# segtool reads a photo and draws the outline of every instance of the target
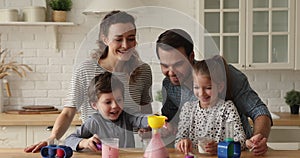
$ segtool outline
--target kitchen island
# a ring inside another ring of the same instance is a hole
[[[39,158],[41,157],[40,153],[25,153],[24,154],[23,149],[18,149],[14,148],[16,149],[0,149],[0,157],[11,158]],[[298,158],[300,154],[300,150],[290,151],[286,151],[270,150],[262,157],[269,158]],[[119,157],[122,158],[141,158],[143,157],[143,153],[142,149],[126,149],[126,151],[124,150],[120,150],[120,154]],[[101,153],[91,152],[74,152],[72,157],[77,158],[87,158],[85,157],[94,158],[99,158],[101,157]],[[174,149],[168,149],[170,158],[183,158],[185,155],[179,152]],[[253,156],[251,152],[247,151],[243,151],[241,157],[252,158],[256,157],[254,156]],[[197,154],[198,158],[202,157],[209,158],[215,158],[218,156],[216,155],[212,155]]]

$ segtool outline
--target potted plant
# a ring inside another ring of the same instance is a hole
[[[49,4],[49,5],[52,9],[53,10],[52,13],[52,20],[55,22],[65,22],[66,20],[67,11],[70,11],[72,7],[72,0],[50,0],[48,4]]]
[[[285,102],[289,105],[291,110],[291,114],[299,114],[300,97],[300,92],[293,89],[293,90],[287,92],[285,97],[283,98],[285,98]]]

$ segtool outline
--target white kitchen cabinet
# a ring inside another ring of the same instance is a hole
[[[0,126],[0,148],[23,148],[27,145],[26,142],[26,126]]]
[[[296,30],[295,35],[296,36],[295,41],[296,39],[295,44],[296,42],[295,47],[296,47],[295,52],[296,52],[295,55],[296,53],[295,60],[296,58],[295,67],[296,70],[300,70],[300,2],[298,1],[296,1],[296,19],[295,17],[296,21],[295,20],[296,24],[296,28],[295,26]]]
[[[296,4],[295,0],[249,0],[245,1],[235,0],[200,0],[199,7],[199,18],[200,22],[208,32],[204,34],[203,44],[205,53],[211,55],[216,52],[209,52],[214,49],[208,47],[212,45],[207,43],[211,38],[214,42],[219,50],[219,54],[225,57],[228,62],[241,69],[293,69],[295,66],[295,13]]]
[[[300,126],[273,126],[271,129],[271,131],[268,140],[268,146],[273,149],[276,150],[299,150],[300,148],[300,136],[299,138],[300,132]]]
[[[27,146],[31,145],[48,138],[51,132],[51,131],[46,130],[47,126],[0,126],[0,148],[24,148]],[[64,140],[67,136],[75,131],[76,127],[77,126],[70,126],[70,127],[61,139],[62,140]]]
[[[48,126],[27,126],[27,145],[30,145],[46,139],[50,136],[51,132],[50,130],[47,130]],[[76,130],[76,126],[70,126],[69,128],[60,140],[62,140],[62,142],[65,138]]]

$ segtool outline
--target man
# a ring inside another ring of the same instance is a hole
[[[193,93],[192,70],[191,65],[195,62],[193,47],[194,47],[192,39],[188,33],[180,29],[172,29],[166,31],[159,36],[156,45],[156,52],[160,62],[162,73],[166,76],[163,81],[163,101],[162,114],[168,117],[171,126],[169,129],[175,128],[178,122],[180,109],[185,102],[195,100],[196,99]],[[246,143],[247,147],[253,151],[254,155],[263,155],[267,150],[267,141],[272,123],[271,115],[266,106],[261,100],[255,91],[250,86],[246,76],[231,65],[229,65],[229,79],[230,77],[229,86],[231,95],[240,115],[244,130],[247,136],[247,139]],[[248,116],[254,121],[253,132],[248,120]]]

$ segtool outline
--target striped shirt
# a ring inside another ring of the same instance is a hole
[[[100,66],[96,59],[90,59],[84,61],[74,70],[70,84],[70,88],[67,97],[64,101],[64,107],[74,107],[81,111],[81,118],[84,122],[90,115],[96,111],[90,106],[87,93],[90,82],[95,76],[108,70]],[[112,73],[118,76],[123,83],[125,88],[124,105],[125,108],[129,109],[128,113],[134,113],[140,111],[140,107],[141,103],[146,103],[150,104],[152,101],[152,95],[151,91],[152,81],[152,74],[150,66],[144,63],[140,65],[140,72],[135,81],[129,85],[129,83],[127,75],[123,73]]]

